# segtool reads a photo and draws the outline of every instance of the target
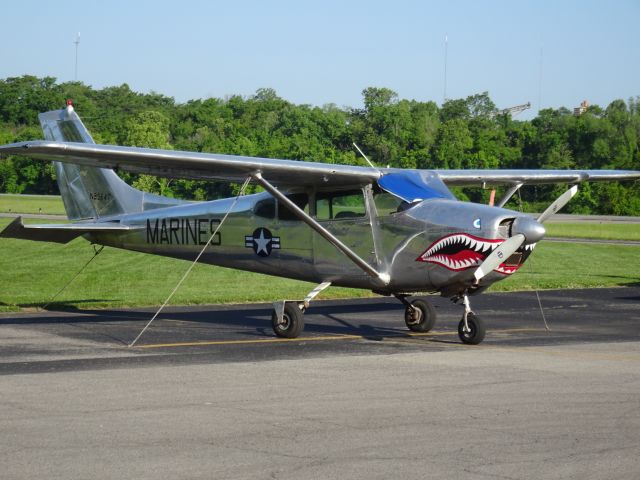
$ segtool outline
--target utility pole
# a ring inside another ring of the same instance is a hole
[[[75,47],[75,74],[74,78],[76,82],[78,79],[78,49],[80,42],[80,32],[78,32],[75,42],[74,41]]]

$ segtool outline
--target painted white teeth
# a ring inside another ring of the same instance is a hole
[[[453,270],[461,270],[482,264],[482,258],[454,259],[440,252],[448,246],[454,245],[460,248],[460,250],[467,249],[472,250],[480,254],[489,255],[499,246],[501,242],[487,241],[463,234],[453,234],[441,239],[420,257],[421,261],[428,261],[438,263]],[[507,274],[512,273],[517,269],[511,269],[503,267],[495,270]],[[525,245],[524,249],[531,251],[535,247],[535,243],[531,245]]]

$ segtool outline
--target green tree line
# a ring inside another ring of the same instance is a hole
[[[347,164],[365,164],[352,147],[355,141],[377,165],[408,168],[453,168],[640,169],[640,97],[614,101],[604,108],[593,104],[579,117],[566,108],[541,110],[532,121],[520,121],[499,113],[487,92],[447,101],[440,107],[436,103],[402,99],[390,89],[370,87],[362,91],[364,108],[341,107],[331,104],[321,106],[297,105],[280,98],[272,88],[260,89],[248,97],[234,96],[193,100],[183,103],[158,93],[141,94],[125,85],[96,89],[79,82],[58,83],[51,77],[22,76],[0,80],[0,144],[42,138],[37,113],[63,107],[69,97],[97,143],[233,154]],[[584,184],[578,197],[566,209],[578,213],[640,215],[640,184],[624,183]],[[49,163],[13,156],[0,161],[0,193],[57,193],[54,170]],[[159,178],[123,174],[126,180],[138,188],[166,195],[202,200],[231,195],[235,186],[222,183]],[[560,193],[564,186],[526,187],[508,206],[515,208],[520,201],[529,209],[542,209]],[[455,189],[460,199],[486,202],[490,192],[480,189]]]

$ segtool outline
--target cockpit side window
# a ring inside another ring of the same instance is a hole
[[[316,215],[318,220],[327,220],[353,218],[363,217],[366,216],[366,209],[362,190],[351,190],[353,191],[335,192],[321,192],[316,195]]]
[[[387,216],[394,213],[398,212],[398,210],[403,200],[389,193],[382,191],[374,194],[374,202],[376,207],[377,215],[380,216]]]

